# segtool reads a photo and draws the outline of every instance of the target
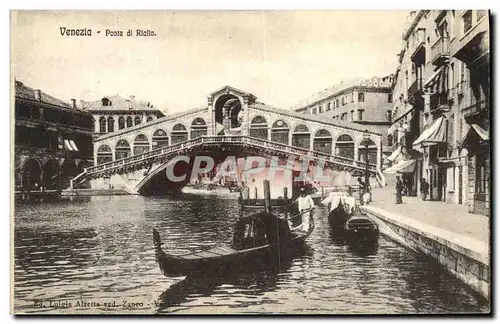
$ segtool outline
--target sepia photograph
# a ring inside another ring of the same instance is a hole
[[[10,93],[11,313],[15,315],[170,315],[174,314],[323,315],[488,315],[492,314],[491,219],[492,185],[490,135],[490,39],[491,11],[476,9],[440,10],[10,10]]]

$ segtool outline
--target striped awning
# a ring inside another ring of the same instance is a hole
[[[445,134],[446,130],[444,126],[444,117],[441,117],[436,120],[427,128],[423,131],[416,141],[413,142],[413,148],[419,151],[422,146],[430,146],[445,142]]]
[[[470,146],[477,145],[478,140],[481,141],[489,141],[489,133],[478,125],[476,124],[472,124],[470,128],[464,137],[461,141],[462,145],[466,147]]]
[[[442,93],[446,91],[447,87],[447,75],[448,69],[447,65],[443,65],[431,75],[423,85],[424,89],[432,93]]]
[[[73,140],[64,139],[64,146],[66,150],[71,151],[78,151],[78,149],[76,145]]]
[[[387,159],[388,160],[392,162],[393,161],[402,153],[402,148],[400,145],[396,150],[395,149]]]

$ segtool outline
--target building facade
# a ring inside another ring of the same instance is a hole
[[[389,133],[394,139],[393,151],[389,159],[393,165],[387,172],[397,172],[402,174],[410,189],[412,195],[419,193],[422,177],[430,184],[430,199],[468,205],[471,212],[489,215],[490,185],[489,112],[490,108],[489,53],[489,12],[480,10],[421,10],[411,12],[408,18],[408,25],[403,34],[403,44],[393,86],[393,123],[389,129]]]
[[[364,80],[356,80],[348,82],[344,82],[331,88],[330,87],[297,105],[294,110],[299,113],[315,115],[340,125],[355,125],[363,127],[369,131],[382,134],[382,142],[383,152],[390,152],[393,142],[392,135],[388,135],[387,131],[392,121],[392,95],[393,74],[382,78],[376,77]],[[358,160],[364,160],[364,152],[360,150]],[[370,154],[368,157],[369,161],[375,161],[375,157]],[[371,153],[375,151],[369,149]]]
[[[38,89],[34,89],[25,85],[19,81],[15,81],[15,136],[14,143],[15,191],[40,191],[66,189],[69,185],[69,180],[82,172],[85,167],[92,166],[93,162],[93,149],[92,138],[93,122],[92,115],[76,107],[76,100],[72,99],[70,104],[47,94]]]
[[[92,114],[94,119],[93,129],[94,133],[94,137],[109,133],[143,123],[151,121],[164,116],[163,112],[155,107],[149,102],[136,100],[134,95],[126,98],[117,95],[102,98],[95,101],[80,101],[80,108]]]

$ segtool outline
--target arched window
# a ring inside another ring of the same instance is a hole
[[[102,133],[106,133],[106,118],[104,117],[100,117],[99,122],[99,132]]]
[[[332,154],[332,137],[330,132],[326,130],[322,129],[318,131],[317,131],[315,135],[314,134],[313,145],[313,150],[317,152],[327,153],[328,154]]]
[[[188,140],[188,132],[185,126],[181,124],[176,124],[173,128],[171,134],[171,140],[172,144],[183,142]]]
[[[24,161],[22,169],[22,187],[26,190],[30,189],[31,190],[39,190],[40,183],[41,177],[41,168],[40,164],[37,159],[29,158]]]
[[[387,146],[392,146],[393,144],[393,136],[392,134],[388,134],[387,139]]]
[[[125,128],[125,118],[122,116],[120,116],[118,120],[118,125],[119,129],[121,129]]]
[[[154,149],[167,146],[169,145],[169,139],[167,134],[163,129],[159,129],[155,131],[152,137],[152,145],[153,149]]]
[[[261,116],[257,116],[252,119],[250,126],[250,136],[253,137],[268,140],[268,127],[267,122],[265,118]]]
[[[59,180],[60,170],[59,164],[57,161],[53,159],[48,159],[50,160],[46,161],[42,168],[43,174],[41,181],[42,183],[39,185],[43,185],[46,190],[52,190],[57,189]]]
[[[311,135],[309,129],[304,125],[298,125],[294,130],[292,136],[292,146],[298,147],[310,150],[310,137]]]
[[[289,137],[289,133],[290,131],[288,125],[282,120],[278,120],[272,125],[271,134],[271,141],[288,145]]]
[[[354,159],[354,142],[351,136],[345,134],[338,137],[336,142],[335,149],[336,150],[335,155],[347,158]]]
[[[145,135],[141,134],[140,134],[134,139],[133,148],[133,154],[136,155],[142,154],[149,151],[149,143],[148,139]]]
[[[111,106],[112,104],[112,102],[107,98],[102,98],[102,106]]]
[[[147,118],[147,122],[153,121],[154,118],[152,116],[148,116]]]
[[[128,116],[126,120],[127,129],[129,127],[131,127],[133,126],[133,120],[131,116]]]
[[[131,156],[131,149],[129,144],[126,140],[122,139],[118,141],[115,148],[115,152],[116,160],[122,159],[127,157]]]
[[[197,138],[198,137],[207,135],[207,126],[205,122],[202,118],[198,118],[194,119],[191,125],[191,139]]]
[[[107,127],[108,133],[113,132],[114,132],[114,118],[110,116],[107,120],[107,124],[108,128]]]
[[[360,143],[358,150],[358,160],[364,162],[366,161],[366,153],[367,151],[368,162],[371,163],[376,164],[377,162],[377,148],[375,142],[369,139],[367,140],[368,141],[364,140]]]
[[[137,125],[141,123],[141,118],[140,116],[136,116],[134,119],[134,125]]]
[[[112,152],[111,147],[105,144],[104,144],[100,146],[99,147],[97,153],[97,164],[101,164],[109,162],[113,160],[113,156]]]

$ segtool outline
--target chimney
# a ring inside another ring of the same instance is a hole
[[[83,109],[84,109],[84,100],[80,100],[80,108]]]
[[[76,104],[76,100],[75,98],[71,98],[71,106],[74,110],[75,109],[77,108]]]
[[[128,109],[131,110],[132,108],[131,100],[127,99],[126,101]]]
[[[39,89],[35,89],[35,100],[40,101],[41,101],[41,90]]]

